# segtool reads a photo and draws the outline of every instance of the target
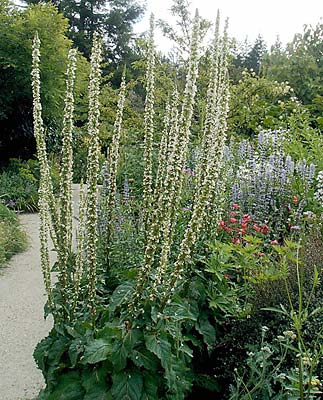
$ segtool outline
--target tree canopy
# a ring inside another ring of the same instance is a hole
[[[132,49],[133,25],[142,15],[144,8],[137,0],[66,0],[51,0],[52,4],[58,7],[58,10],[69,20],[69,29],[68,36],[85,56],[89,58],[92,42],[93,32],[98,31],[104,38],[106,60],[116,64],[121,59],[131,56]],[[27,3],[41,3],[41,0],[26,0]]]
[[[19,155],[31,156],[34,152],[32,113],[31,68],[31,50],[33,37],[37,31],[42,43],[41,71],[42,87],[43,115],[49,129],[56,125],[57,121],[61,114],[65,89],[65,83],[66,55],[72,44],[71,40],[67,38],[65,34],[68,27],[68,22],[53,5],[45,4],[33,5],[21,11],[17,10],[9,0],[0,0],[0,29],[2,37],[0,45],[0,152],[7,155],[10,148],[10,156]],[[84,75],[81,71],[87,68],[87,62],[79,56],[79,66],[80,74],[77,89],[78,93],[84,89],[84,85],[81,81]]]

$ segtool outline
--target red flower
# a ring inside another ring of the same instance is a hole
[[[249,214],[244,214],[243,216],[243,220],[246,222],[250,222],[251,220],[251,218]]]
[[[237,219],[235,218],[230,218],[230,222],[232,223],[236,223],[237,221]]]
[[[232,209],[238,210],[239,209],[239,205],[237,203],[233,203],[232,207],[234,208]]]
[[[293,201],[294,205],[297,205],[298,203],[298,197],[297,196],[293,196]]]
[[[265,223],[263,226],[262,224],[261,231],[263,234],[267,234],[270,230],[270,229]]]
[[[272,245],[278,245],[279,244],[277,240],[273,240],[269,243]]]
[[[266,255],[263,253],[259,253],[259,257],[264,257]]]
[[[256,230],[258,232],[262,231],[261,230],[261,228],[256,224],[253,225],[254,230]]]
[[[232,230],[232,229],[228,227],[224,227],[224,230],[227,232],[231,232]]]
[[[242,228],[245,229],[247,228],[247,223],[246,222],[242,222],[241,225]]]
[[[233,245],[234,244],[240,245],[241,243],[240,239],[238,238],[233,238],[232,241]]]
[[[224,278],[228,280],[229,278],[230,280],[230,274],[226,273],[224,276]]]
[[[235,211],[231,211],[230,214],[230,215],[235,216],[236,216],[236,212]]]
[[[223,229],[226,225],[226,224],[223,220],[221,220],[220,219],[219,224]]]

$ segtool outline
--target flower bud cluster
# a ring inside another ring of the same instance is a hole
[[[155,55],[154,32],[154,17],[152,13],[150,20],[150,28],[147,59],[146,82],[146,98],[145,103],[144,126],[144,164],[143,187],[144,212],[146,213],[146,222],[147,220],[147,216],[151,207],[152,202],[153,186],[152,182],[153,180],[153,159],[152,155],[154,135],[154,122],[155,84]]]
[[[87,192],[85,220],[86,232],[85,248],[88,288],[88,303],[92,316],[95,316],[96,294],[96,281],[97,259],[97,244],[98,240],[97,231],[97,200],[99,164],[99,119],[100,115],[99,104],[101,73],[100,65],[102,57],[102,47],[101,40],[96,33],[94,36],[91,58],[91,64],[89,90],[89,110],[88,133],[90,138],[89,142],[87,178]]]

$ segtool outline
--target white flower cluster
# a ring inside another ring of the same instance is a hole
[[[88,302],[91,313],[94,319],[96,309],[96,290],[97,250],[97,244],[98,240],[97,231],[97,205],[98,189],[99,159],[99,117],[100,115],[99,102],[101,75],[101,69],[100,65],[102,60],[102,41],[96,33],[93,40],[93,45],[91,57],[91,62],[89,90],[89,114],[88,131],[90,139],[89,141],[87,177],[86,216],[85,222],[86,232],[85,248],[86,258],[86,265],[88,288]]]
[[[66,92],[64,113],[62,134],[63,140],[60,179],[59,230],[58,234],[60,243],[58,255],[58,261],[61,272],[59,277],[61,281],[61,286],[65,289],[67,285],[67,277],[66,268],[69,256],[72,250],[72,227],[73,205],[72,191],[73,171],[73,134],[74,94],[74,90],[76,63],[76,55],[77,53],[75,49],[70,49],[68,56],[68,62],[66,84]]]
[[[151,208],[153,191],[152,184],[153,177],[152,174],[153,165],[152,154],[154,134],[154,115],[155,93],[155,56],[154,33],[154,17],[152,13],[150,20],[150,29],[147,60],[146,81],[146,98],[145,103],[144,126],[144,164],[143,187],[143,195],[146,226],[148,222],[148,215]]]
[[[323,171],[319,171],[318,173],[317,180],[317,189],[315,193],[315,197],[316,199],[320,204],[323,208]]]

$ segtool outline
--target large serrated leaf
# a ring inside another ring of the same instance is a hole
[[[125,346],[124,342],[120,341],[116,341],[113,346],[111,358],[115,371],[118,372],[122,370],[126,367],[128,354],[128,350]]]
[[[122,370],[126,367],[127,361],[128,356],[133,353],[134,347],[139,344],[143,341],[143,337],[142,332],[138,329],[130,329],[123,338],[115,342],[113,346],[112,357],[111,357],[116,373]]]
[[[196,325],[196,328],[199,333],[203,336],[203,339],[208,348],[209,349],[213,348],[215,343],[216,337],[216,331],[214,327],[212,326],[207,317],[207,316],[202,314],[201,317]]]
[[[189,308],[189,304],[177,303],[172,303],[166,306],[163,314],[169,318],[171,320],[177,322],[188,320],[196,321],[196,316],[191,312]]]
[[[60,376],[59,380],[53,392],[48,396],[47,400],[78,400],[83,399],[84,395],[84,391],[82,387],[79,374],[76,372],[70,372]]]
[[[82,375],[82,384],[85,390],[85,395],[84,400],[107,400],[107,396],[109,392],[110,388],[107,377],[110,372],[109,364],[102,367],[84,371]]]
[[[153,353],[148,350],[144,348],[139,348],[141,349],[136,349],[131,352],[130,357],[133,362],[136,366],[140,368],[142,367],[149,371],[157,371],[159,363],[157,358]]]
[[[68,353],[71,363],[71,367],[73,368],[75,367],[80,355],[83,353],[84,349],[84,345],[82,340],[80,339],[75,339],[71,344],[69,347]]]
[[[146,335],[145,338],[145,342],[147,349],[157,356],[161,361],[161,363],[165,369],[165,365],[170,361],[172,354],[172,350],[171,345],[168,340],[166,335],[161,334],[161,335],[157,337],[156,335]]]
[[[116,288],[111,297],[110,302],[110,312],[113,313],[117,308],[123,304],[127,304],[130,302],[132,291],[133,293],[133,283],[129,282],[125,282]]]
[[[108,386],[103,384],[98,384],[96,385],[91,387],[87,393],[85,395],[83,400],[107,400],[109,391],[110,390]]]
[[[89,344],[85,347],[85,351],[84,355],[81,359],[81,363],[84,364],[94,364],[107,359],[108,357],[112,352],[112,343],[104,339],[95,339]]]
[[[143,393],[143,378],[141,374],[135,371],[126,371],[118,373],[112,376],[113,385],[111,391],[113,400],[141,400]]]
[[[153,374],[147,371],[146,370],[143,374],[144,378],[144,392],[141,400],[155,400],[159,398],[158,395],[158,386],[160,383],[160,378],[157,374]]]

